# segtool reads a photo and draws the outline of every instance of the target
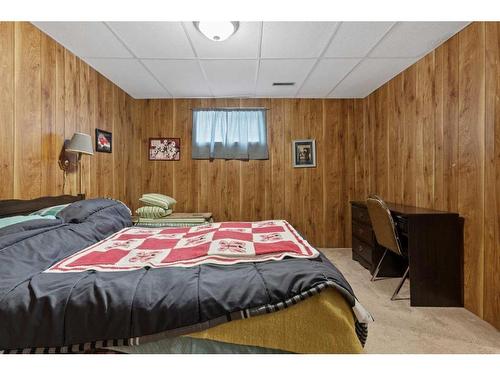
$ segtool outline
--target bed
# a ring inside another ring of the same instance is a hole
[[[367,323],[373,319],[359,302],[345,278],[325,256],[312,247],[286,222],[274,221],[251,223],[214,223],[212,228],[187,228],[185,232],[164,232],[160,229],[132,228],[130,210],[120,201],[67,196],[61,199],[51,198],[50,205],[67,204],[52,220],[23,221],[0,229],[0,352],[5,353],[53,353],[110,351],[128,353],[361,353],[367,337]],[[256,253],[251,256],[237,255],[242,261],[206,250],[215,243],[227,250],[227,238],[240,239],[254,232],[267,238],[270,244],[250,244]],[[23,214],[46,206],[49,201],[40,199],[34,207],[32,202],[0,201],[0,217]],[[194,252],[204,248],[205,253],[194,258],[173,257],[173,249],[163,254],[169,241],[192,243],[208,237]],[[293,237],[298,251],[278,254],[273,251],[273,237],[278,232]]]

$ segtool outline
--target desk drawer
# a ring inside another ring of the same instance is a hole
[[[352,251],[362,258],[370,265],[372,265],[372,250],[373,252],[372,246],[353,236],[352,239]]]
[[[368,210],[365,208],[360,207],[352,205],[351,208],[352,215],[352,219],[361,222],[371,225],[371,222],[369,217]]]
[[[361,223],[353,222],[352,225],[352,232],[353,236],[355,236],[371,245],[375,244],[374,243],[373,236],[373,232],[371,226],[365,225]]]

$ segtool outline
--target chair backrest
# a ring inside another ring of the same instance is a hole
[[[367,200],[367,206],[370,218],[377,242],[382,246],[398,254],[402,255],[401,248],[395,225],[390,211],[384,201],[379,197],[375,195],[370,195]]]

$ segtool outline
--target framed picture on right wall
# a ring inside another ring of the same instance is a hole
[[[297,168],[302,167],[316,167],[316,156],[315,139],[305,139],[303,140],[294,140],[292,143],[292,148],[293,166]]]

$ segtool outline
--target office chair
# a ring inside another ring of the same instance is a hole
[[[370,281],[375,281],[383,261],[388,251],[390,251],[402,257],[406,257],[402,250],[401,243],[390,211],[384,201],[379,197],[375,195],[370,195],[367,200],[367,206],[370,218],[377,242],[377,243],[385,248],[383,255],[380,260]],[[409,266],[408,266],[397,288],[391,298],[391,300],[395,300],[409,273]]]

